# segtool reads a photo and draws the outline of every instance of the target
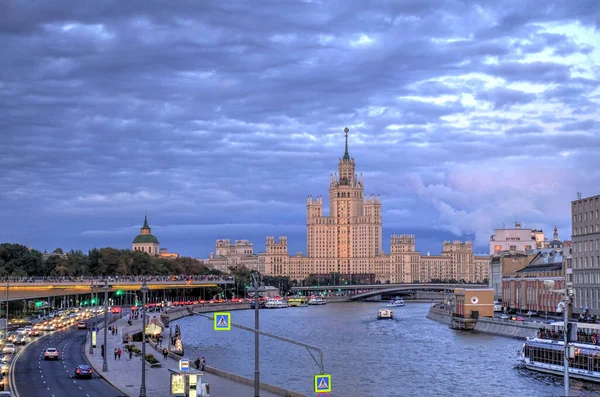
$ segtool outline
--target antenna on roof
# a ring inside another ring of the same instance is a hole
[[[581,192],[577,192],[578,201],[579,199],[580,201],[582,197],[582,193]]]

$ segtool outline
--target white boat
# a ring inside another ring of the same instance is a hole
[[[326,300],[320,297],[311,297],[308,302],[308,305],[323,305],[327,304]]]
[[[378,320],[387,319],[392,319],[393,321],[393,314],[392,310],[388,309],[379,309],[378,312],[377,318]]]
[[[264,307],[268,309],[285,308],[289,307],[286,301],[282,299],[273,298],[269,298]]]
[[[385,306],[390,307],[401,307],[405,306],[405,303],[403,299],[399,297],[398,297],[391,299],[387,305]]]
[[[524,344],[522,352],[519,352],[519,358],[527,369],[539,372],[563,376],[564,372],[564,343],[561,339],[562,335],[556,332],[562,332],[562,322],[557,322],[549,325],[548,330],[543,335],[540,331],[537,338],[528,338]],[[570,356],[568,372],[570,377],[593,382],[600,383],[600,363],[598,359],[600,355],[600,347],[597,343],[596,336],[600,328],[600,324],[592,324],[576,323],[578,342],[569,343]]]

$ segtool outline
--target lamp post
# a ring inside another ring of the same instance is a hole
[[[259,329],[259,294],[263,293],[267,290],[264,285],[260,285],[257,275],[255,273],[252,275],[253,279],[253,287],[248,290],[254,293],[255,315],[255,330],[258,331]],[[259,353],[259,334],[255,332],[255,356],[254,389],[254,393],[255,397],[260,397],[260,376]]]
[[[108,372],[107,362],[108,348],[107,350],[108,318],[108,291],[109,289],[107,280],[104,280],[104,284],[103,288],[104,292],[104,350],[103,365],[102,372]]]
[[[93,341],[92,339],[93,329],[95,326],[95,320],[93,324],[90,328],[90,339],[89,354],[93,354]],[[93,281],[90,283],[91,293],[90,304],[93,300],[94,286],[94,282]],[[106,355],[106,350],[105,353]]]
[[[7,276],[6,285],[6,317],[5,334],[5,338],[8,338],[9,317],[9,280]]]
[[[141,291],[143,295],[142,310],[142,361],[142,373],[140,390],[139,397],[146,397],[145,371],[146,344],[145,325],[146,327],[146,310],[145,306],[147,293],[149,289],[146,283],[146,280],[144,279],[142,284]]]
[[[554,292],[560,293],[564,294],[562,300],[557,306],[556,311],[560,313],[562,311],[564,315],[563,320],[563,332],[564,354],[563,353],[564,385],[565,397],[569,397],[569,347],[568,343],[569,341],[568,330],[570,311],[570,296],[569,289],[567,288],[554,290],[555,282],[552,280],[544,280],[544,286]]]

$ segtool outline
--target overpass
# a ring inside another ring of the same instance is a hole
[[[353,301],[365,299],[379,295],[411,291],[423,290],[438,291],[444,292],[445,291],[453,291],[458,288],[473,289],[488,288],[488,284],[434,284],[436,283],[428,284],[400,284],[392,285],[388,284],[384,285],[386,288],[373,289],[373,290],[356,294],[349,296],[349,300]]]
[[[0,301],[6,301],[8,296],[8,301],[76,295],[90,295],[92,292],[92,281],[83,280],[75,281],[57,281],[35,280],[31,282],[20,281],[12,282],[11,281],[0,283]],[[185,289],[204,288],[216,287],[220,285],[230,285],[235,283],[234,279],[232,278],[177,280],[151,280],[147,281],[147,285],[150,290]],[[142,284],[142,279],[138,277],[134,279],[119,279],[107,278],[108,292],[125,291],[139,291]],[[93,289],[94,293],[104,292],[104,280],[96,278],[93,282]]]

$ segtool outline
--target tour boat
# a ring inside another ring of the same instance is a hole
[[[265,304],[265,308],[268,309],[283,308],[287,308],[288,306],[287,302],[285,300],[278,298],[270,298]]]
[[[554,322],[545,330],[541,329],[536,338],[528,338],[523,347],[523,351],[519,353],[519,358],[526,368],[534,371],[558,375],[564,375],[564,344],[562,332],[563,322]],[[600,335],[600,324],[575,323],[571,325],[576,328],[577,342],[569,343],[569,377],[600,383],[600,347],[597,340]]]
[[[401,307],[405,306],[405,303],[403,299],[399,297],[397,297],[395,298],[390,300],[389,303],[385,306],[390,307]]]
[[[327,303],[326,300],[320,297],[311,297],[309,301],[308,300],[308,305],[324,305]]]
[[[288,299],[288,306],[291,307],[306,307],[307,305],[307,299],[304,297],[300,296],[298,297],[292,297]]]
[[[393,314],[392,310],[388,309],[379,309],[378,312],[377,318],[378,320],[387,319],[392,319],[393,321]]]

